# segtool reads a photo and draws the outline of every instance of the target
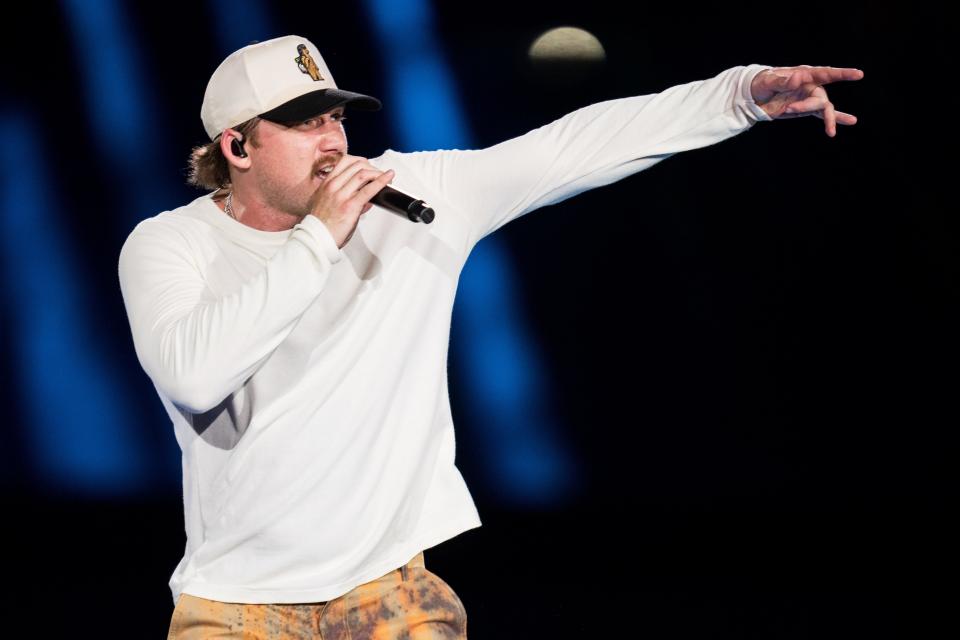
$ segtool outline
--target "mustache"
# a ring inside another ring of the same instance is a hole
[[[313,173],[315,173],[321,169],[321,168],[330,164],[336,164],[342,159],[343,155],[341,154],[333,154],[335,155],[328,156],[322,159],[316,164],[314,168]]]

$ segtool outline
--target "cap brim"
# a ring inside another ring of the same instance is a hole
[[[309,118],[343,104],[349,104],[351,108],[369,111],[376,111],[381,109],[382,105],[378,99],[362,94],[336,89],[327,88],[308,93],[291,100],[276,108],[262,114],[258,117],[275,122],[287,122]]]

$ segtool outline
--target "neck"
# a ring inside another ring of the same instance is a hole
[[[234,191],[231,201],[231,209],[236,220],[245,225],[258,230],[273,232],[290,230],[301,221],[301,217],[273,209],[263,204],[245,197],[243,193]],[[216,204],[228,215],[226,211],[226,196],[216,200]],[[229,194],[230,190],[225,190],[224,194]]]

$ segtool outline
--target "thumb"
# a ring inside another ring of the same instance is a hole
[[[781,77],[781,90],[786,91],[792,91],[799,88],[803,81],[803,74],[799,73],[795,70],[787,70]]]

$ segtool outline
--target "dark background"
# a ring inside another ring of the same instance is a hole
[[[453,325],[450,390],[457,430],[457,462],[476,500],[484,525],[425,551],[426,565],[452,585],[465,603],[472,638],[618,637],[718,638],[923,637],[955,617],[953,476],[958,303],[958,224],[945,205],[954,177],[946,16],[914,3],[895,12],[862,4],[783,6],[744,2],[708,10],[677,3],[658,8],[610,2],[492,2],[478,4],[433,2],[434,24],[479,148],[513,137],[595,101],[655,92],[742,64],[825,65],[862,68],[864,80],[825,87],[836,107],[860,119],[830,139],[816,117],[762,123],[717,145],[679,154],[645,171],[517,219],[483,242],[502,242],[509,251],[533,339],[549,370],[552,404],[586,473],[580,497],[554,508],[516,508],[488,483],[481,425],[468,411],[457,322]],[[19,453],[29,440],[17,365],[5,357],[4,491],[9,593],[5,619],[37,636],[161,637],[173,611],[167,581],[184,549],[183,515],[179,484],[121,498],[92,496],[48,483]],[[44,169],[69,207],[52,219],[35,219],[37,234],[56,224],[78,243],[96,315],[138,409],[161,458],[179,464],[174,437],[152,386],[136,360],[116,277],[116,259],[132,218],[111,211],[111,194],[123,189],[98,163],[69,42],[68,21],[59,5],[37,1],[7,29],[3,99],[44,123]],[[163,208],[176,207],[199,195],[181,182],[188,149],[205,140],[198,115],[205,82],[224,55],[209,33],[217,16],[211,5],[124,5],[148,64],[156,119],[136,148],[166,175]],[[341,86],[380,96],[385,83],[360,2],[313,6],[270,2],[276,35],[299,32],[320,45]],[[539,75],[525,60],[526,47],[543,30],[569,23],[590,30],[606,47],[606,65],[561,84]],[[399,146],[385,118],[364,117],[348,129],[352,154],[372,157]],[[4,351],[13,351],[16,299],[6,296]],[[49,73],[49,44],[57,51],[59,73]]]

